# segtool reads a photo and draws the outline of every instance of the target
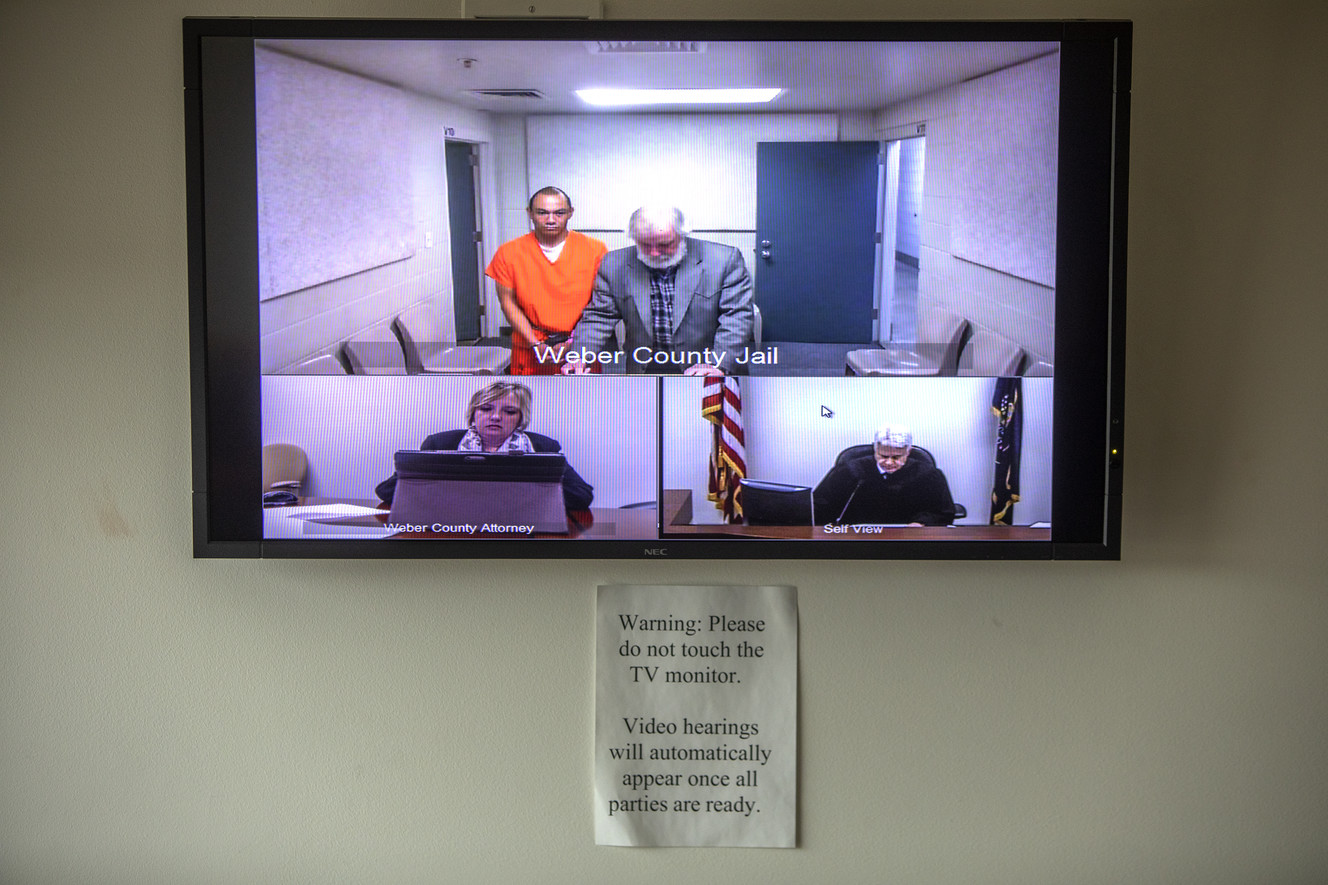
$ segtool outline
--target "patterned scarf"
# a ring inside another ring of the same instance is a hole
[[[531,453],[535,451],[529,437],[521,431],[516,431],[502,444],[497,448],[496,453],[508,454],[515,453]],[[457,451],[484,452],[481,436],[472,427],[467,430],[458,445]]]

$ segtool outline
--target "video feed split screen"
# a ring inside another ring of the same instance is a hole
[[[710,43],[698,54],[641,59],[596,50],[584,42],[271,40],[256,44],[264,538],[499,539],[1050,540],[1059,53],[1057,43]],[[682,85],[698,95],[626,96],[617,107],[584,87],[648,89]],[[713,99],[698,93],[754,85],[774,85],[771,99],[742,94]],[[511,97],[498,85],[529,81],[538,56],[540,94]]]

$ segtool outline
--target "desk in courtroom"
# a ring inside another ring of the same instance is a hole
[[[264,537],[270,539],[317,539],[322,538],[351,539],[426,539],[507,540],[532,538],[546,540],[584,539],[605,540],[658,539],[657,510],[651,509],[594,507],[586,511],[575,511],[568,514],[568,533],[481,533],[421,531],[403,532],[390,530],[388,506],[369,500],[303,498],[290,507],[264,507]],[[375,511],[349,514],[337,514],[338,507],[369,509]]]
[[[858,540],[957,541],[1008,540],[1051,541],[1050,527],[973,525],[935,526],[836,526],[828,528],[824,525],[790,526],[757,526],[722,524],[692,524],[693,515],[692,494],[690,490],[673,489],[662,492],[662,537],[677,538],[727,537],[753,539],[854,541]]]

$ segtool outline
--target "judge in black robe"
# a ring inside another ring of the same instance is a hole
[[[851,459],[832,468],[814,490],[815,517],[818,524],[917,524],[929,526],[949,525],[955,519],[955,506],[944,474],[909,448],[903,464],[890,472],[880,466],[882,447],[878,445],[874,453]]]

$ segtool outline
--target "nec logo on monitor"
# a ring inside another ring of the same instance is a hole
[[[660,557],[668,555],[667,548],[644,548],[643,553],[646,556],[651,556]]]

